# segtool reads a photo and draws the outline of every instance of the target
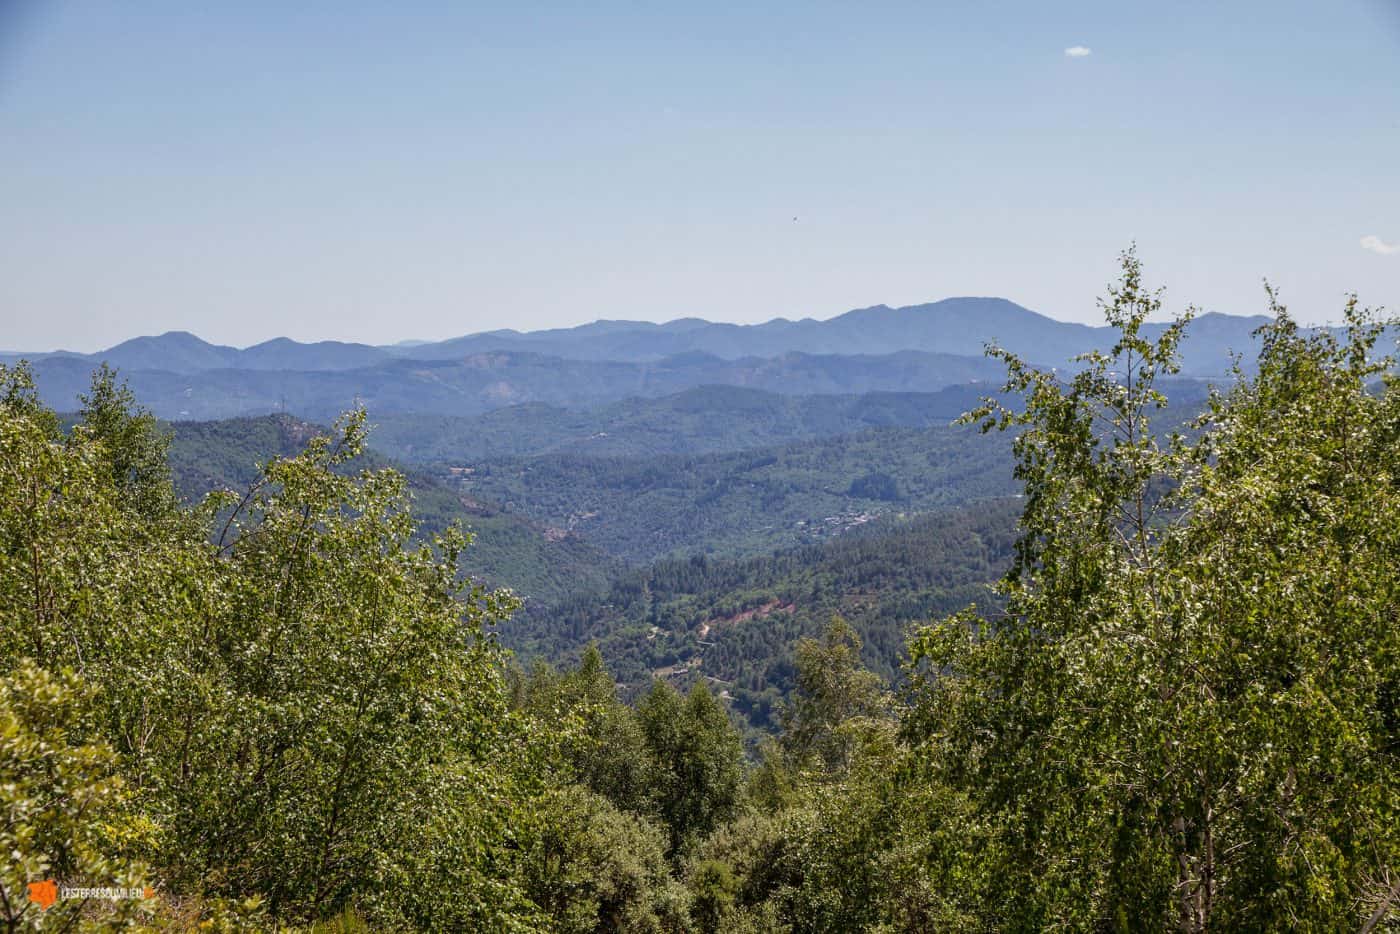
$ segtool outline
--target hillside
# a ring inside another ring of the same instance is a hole
[[[375,445],[403,463],[460,464],[503,458],[561,454],[595,457],[631,457],[664,454],[705,454],[770,447],[889,427],[920,428],[947,426],[980,403],[996,384],[979,383],[954,386],[932,393],[875,392],[856,395],[793,396],[744,387],[702,386],[658,398],[631,398],[592,409],[575,409],[536,403],[512,406],[475,416],[389,414],[375,416]],[[1192,410],[1207,397],[1208,383],[1194,380],[1163,380],[1163,386],[1177,406]]]
[[[577,536],[542,527],[485,501],[457,493],[423,472],[408,470],[406,474],[415,517],[422,532],[431,533],[459,520],[477,536],[463,558],[463,568],[472,577],[511,589],[531,600],[554,600],[604,587],[617,563]],[[176,422],[170,426],[174,434],[169,457],[177,488],[184,499],[194,501],[214,489],[244,487],[257,477],[257,465],[271,457],[298,454],[308,439],[324,429],[283,415],[207,422]],[[392,464],[384,455],[371,452],[353,463],[355,467],[378,468]]]
[[[930,393],[881,393],[794,396],[739,386],[702,386],[659,398],[631,398],[594,409],[581,410],[536,403],[508,407],[477,416],[394,414],[375,416],[376,445],[404,462],[449,463],[566,453],[588,456],[638,456],[660,454],[700,454],[760,448],[864,431],[875,427],[928,427],[947,425],[976,404],[989,387],[985,384],[965,384]]]
[[[847,619],[862,637],[865,665],[897,682],[907,626],[975,604],[986,606],[996,601],[988,585],[1006,570],[1020,502],[1010,497],[962,510],[902,520],[885,520],[826,543],[739,560],[696,557],[662,562],[622,576],[606,593],[533,608],[500,628],[502,641],[526,659],[537,656],[560,664],[574,658],[589,641],[596,642],[627,694],[639,690],[657,676],[681,684],[703,677],[757,730],[775,729],[779,704],[792,688],[794,644],[800,637],[816,633],[836,613]]]
[[[498,502],[541,523],[574,531],[611,553],[631,562],[645,562],[667,555],[697,552],[724,555],[752,554],[820,541],[883,516],[947,509],[1013,492],[1010,453],[1005,437],[985,436],[972,429],[941,426],[922,429],[887,428],[769,448],[711,454],[602,457],[561,454],[466,463],[445,469],[439,478],[454,480],[465,495]]]
[[[889,354],[903,349],[976,356],[986,340],[1032,338],[1051,343],[1041,349],[1083,348],[1091,342],[1093,329],[1055,321],[1000,298],[952,298],[927,304],[895,308],[882,305],[853,310],[825,320],[776,318],[760,324],[744,325],[690,318],[659,324],[637,321],[600,321],[576,327],[527,332],[496,330],[414,347],[406,353],[418,359],[449,359],[472,353],[524,350],[576,359],[609,360],[655,360],[683,353],[704,353],[730,359],[752,356],[775,356],[792,352],[815,354]]]

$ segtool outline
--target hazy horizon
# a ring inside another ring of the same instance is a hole
[[[883,307],[900,310],[959,300],[1007,300],[1027,311],[1064,324],[1081,324],[1092,327],[1104,326],[1104,321],[1092,322],[1066,320],[1049,315],[1002,296],[948,296],[944,298],[906,305],[896,306],[880,303],[830,313],[797,317],[776,316],[763,321],[745,322],[731,322],[692,316],[655,320],[627,318],[593,319],[576,324],[524,329],[506,327],[492,328],[428,338],[405,337],[389,341],[373,343],[326,336],[302,340],[278,334],[252,341],[217,341],[189,328],[172,328],[165,331],[130,335],[119,341],[89,348],[66,346],[45,348],[0,346],[0,354],[49,354],[67,352],[87,355],[107,350],[130,340],[161,337],[181,333],[189,334],[212,345],[246,349],[281,339],[290,339],[302,344],[335,342],[388,348],[426,344],[483,334],[510,332],[525,334],[556,330],[565,330],[601,323],[619,323],[642,324],[660,327],[683,320],[702,320],[712,324],[730,324],[740,327],[756,327],[776,322],[830,321],[849,313]],[[1244,315],[1229,315],[1235,317],[1257,317],[1260,312]],[[1200,310],[1201,314],[1231,314]],[[1169,316],[1164,314],[1159,320],[1169,320]]]
[[[0,6],[0,346],[26,351],[57,347],[91,352],[134,336],[186,329],[214,343],[244,346],[279,336],[384,344],[491,330],[566,327],[598,319],[759,321],[829,315],[878,302],[900,307],[947,295],[1001,295],[1058,320],[1099,323],[1095,300],[1116,276],[1115,255],[1136,241],[1150,282],[1166,287],[1169,305],[1247,315],[1264,311],[1266,277],[1305,324],[1336,320],[1348,290],[1370,305],[1400,305],[1400,7],[1389,0],[1128,6],[1098,0],[1051,6],[1021,0],[993,7],[890,3],[857,11],[833,5],[637,9],[629,5],[486,7],[429,2],[408,10],[325,3],[199,7],[162,0],[136,5],[11,3]]]

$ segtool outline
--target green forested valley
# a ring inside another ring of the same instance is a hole
[[[751,554],[817,541],[883,517],[951,508],[1012,493],[1011,463],[1004,439],[982,436],[966,428],[944,426],[925,429],[885,428],[780,447],[692,456],[670,455],[625,458],[552,455],[477,463],[453,478],[464,492],[500,502],[550,526],[580,533],[610,552],[637,563],[684,553]]]
[[[704,454],[773,447],[887,427],[919,428],[948,425],[978,402],[988,387],[966,383],[933,393],[886,392],[857,395],[788,395],[748,387],[707,385],[655,399],[632,398],[594,409],[563,408],[539,403],[509,406],[476,417],[408,414],[375,416],[374,443],[408,463],[457,464],[554,454],[621,458],[668,454]]]
[[[609,589],[553,604],[528,606],[499,630],[502,642],[522,657],[572,663],[585,645],[598,645],[624,697],[633,697],[657,678],[682,686],[703,682],[725,699],[751,738],[775,731],[797,681],[793,652],[801,638],[817,636],[833,617],[842,617],[862,641],[861,663],[890,683],[898,682],[909,626],[975,604],[990,608],[999,602],[992,585],[1009,564],[1019,500],[993,500],[973,508],[900,520],[883,520],[825,543],[744,559],[717,559],[702,555],[662,561],[618,577]]]
[[[1304,331],[1274,302],[1253,358],[1209,392],[1175,381],[1190,314],[1168,325],[1131,252],[1103,307],[1115,343],[1062,373],[1005,350],[990,351],[1007,382],[955,427],[926,398],[785,400],[729,391],[733,422],[684,427],[691,395],[597,411],[386,423],[384,455],[373,452],[372,408],[320,428],[287,416],[166,426],[106,367],[95,372],[75,414],[60,416],[40,399],[27,364],[0,365],[0,916],[6,930],[769,932],[1394,930],[1400,919],[1400,396],[1381,316],[1347,304],[1344,329]],[[33,882],[131,887],[137,898],[62,898],[41,909]],[[618,441],[587,448],[601,423],[618,428]],[[533,442],[521,425],[550,423]]]
[[[472,548],[462,557],[462,572],[481,581],[509,587],[527,599],[551,601],[602,588],[619,565],[617,561],[576,535],[555,534],[520,515],[455,490],[421,470],[405,470],[403,476],[417,529],[425,535],[443,531],[454,523],[462,523],[473,535]],[[298,454],[310,439],[328,430],[285,415],[203,422],[180,422],[165,429],[170,433],[169,460],[176,489],[185,502],[196,502],[217,490],[244,490],[259,479],[261,467],[271,459]],[[386,469],[392,462],[368,446],[358,455],[338,467],[344,474],[367,469]]]

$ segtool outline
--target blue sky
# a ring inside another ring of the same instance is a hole
[[[1244,314],[1262,311],[1265,276],[1304,321],[1334,320],[1349,289],[1370,303],[1400,307],[1400,0],[1057,3],[482,4],[105,2],[0,0],[0,348],[91,350],[137,334],[183,329],[240,346],[278,335],[387,342],[503,327],[546,328],[605,317],[661,320],[688,315],[743,322],[836,314],[858,305],[915,303],[955,295],[1001,295],[1060,319],[1092,321],[1118,251],[1133,241],[1171,303]]]

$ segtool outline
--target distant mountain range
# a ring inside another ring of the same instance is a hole
[[[1112,329],[1056,321],[1000,298],[954,298],[924,305],[857,309],[828,320],[775,320],[755,325],[724,324],[689,318],[661,324],[606,320],[568,329],[484,332],[439,342],[406,342],[384,347],[329,341],[305,344],[281,338],[243,349],[210,344],[185,331],[134,339],[97,353],[0,354],[0,361],[33,360],[42,395],[59,409],[71,408],[94,366],[104,361],[120,370],[146,405],[166,418],[219,418],[287,410],[312,419],[325,419],[359,400],[374,413],[478,414],[514,404],[539,403],[576,408],[605,404],[631,397],[656,397],[703,385],[743,386],[790,394],[893,392],[935,392],[957,384],[1000,379],[1003,368],[982,356],[985,345],[993,341],[1041,365],[1065,367],[1084,350],[1104,348],[1115,338]],[[1209,314],[1195,320],[1183,345],[1183,376],[1209,378],[1228,373],[1233,351],[1252,356],[1254,331],[1268,319]],[[1148,337],[1159,333],[1165,324],[1148,325]]]
[[[209,343],[188,332],[172,331],[158,336],[137,337],[91,355],[59,350],[51,353],[0,353],[0,362],[13,362],[22,358],[32,360],[66,360],[92,367],[102,362],[124,371],[147,370],[186,374],[223,369],[327,371],[367,367],[394,359],[391,350],[362,344],[328,341],[302,343],[286,338],[277,338],[243,349]]]
[[[456,359],[465,355],[497,351],[528,351],[570,359],[646,361],[699,352],[723,358],[772,357],[792,352],[825,355],[881,355],[910,351],[982,357],[986,345],[991,341],[1045,365],[1062,366],[1087,349],[1107,346],[1115,336],[1112,329],[1057,321],[1005,299],[968,297],[897,308],[880,305],[851,311],[830,319],[775,320],[753,325],[720,324],[690,317],[661,324],[624,321],[599,321],[579,327],[528,332],[499,330],[394,351],[420,359]],[[1192,375],[1215,376],[1228,372],[1230,350],[1248,350],[1252,332],[1269,319],[1210,314],[1196,320],[1186,352],[1192,359]],[[1148,335],[1159,335],[1165,324],[1148,327]]]

